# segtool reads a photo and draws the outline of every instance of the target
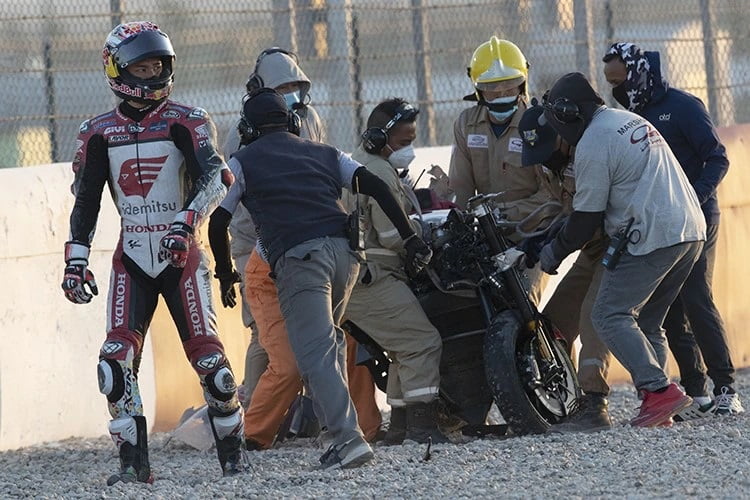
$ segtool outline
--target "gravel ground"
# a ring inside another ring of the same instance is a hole
[[[616,429],[595,434],[547,435],[475,440],[457,444],[434,446],[429,460],[424,460],[426,445],[409,444],[399,447],[375,447],[376,459],[362,468],[344,471],[310,471],[322,452],[309,438],[283,443],[279,449],[249,454],[253,467],[247,475],[222,479],[214,452],[201,452],[171,439],[168,433],[153,434],[150,439],[151,460],[156,480],[153,485],[120,483],[108,488],[104,481],[117,467],[116,451],[108,437],[84,440],[72,439],[0,453],[0,498],[273,498],[284,497],[305,498],[338,497],[376,498],[433,497],[458,498],[626,497],[631,498],[675,497],[750,498],[750,415],[707,419],[675,424],[672,428],[636,429],[626,425],[638,405],[632,386],[615,386],[609,402]],[[736,387],[741,394],[750,394],[750,371],[742,370]]]

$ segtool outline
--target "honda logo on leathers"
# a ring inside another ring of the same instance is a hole
[[[126,275],[123,273],[117,273],[116,279],[114,309],[114,327],[120,327],[124,324],[125,306],[126,282]]]
[[[168,155],[150,158],[136,158],[124,161],[120,169],[120,173],[118,177],[118,184],[126,196],[147,196],[160,171],[168,159]]]
[[[185,295],[187,302],[189,319],[192,324],[195,335],[203,335],[204,333],[202,325],[202,319],[198,309],[198,299],[196,295],[192,278],[190,278],[185,281]]]

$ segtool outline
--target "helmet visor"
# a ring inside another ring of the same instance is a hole
[[[116,64],[123,68],[129,65],[144,59],[167,56],[174,57],[174,52],[170,41],[166,34],[160,31],[144,31],[121,42],[113,56]]]
[[[477,82],[475,86],[477,90],[493,92],[505,92],[516,89],[524,83],[525,79],[523,76],[501,81],[487,82]]]

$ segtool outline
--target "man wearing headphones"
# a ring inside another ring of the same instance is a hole
[[[277,440],[285,439],[285,435],[277,434],[285,418],[292,418],[292,411],[286,412],[303,386],[288,339],[283,317],[280,311],[275,282],[269,277],[271,269],[260,251],[256,251],[256,228],[247,210],[239,204],[230,224],[232,256],[247,287],[241,286],[243,317],[246,327],[254,323],[253,333],[246,357],[245,392],[246,399],[245,430],[246,443],[249,449],[267,449]],[[316,111],[305,103],[309,101],[310,81],[297,64],[296,55],[276,46],[262,51],[246,84],[248,94],[259,90],[266,82],[283,95],[299,136],[317,142],[323,142],[323,127]],[[349,386],[354,387],[353,396],[362,428],[368,440],[375,439],[381,424],[380,413],[374,398],[372,377],[366,368],[354,365],[354,356],[351,356]],[[239,147],[252,141],[254,130],[249,130],[246,122],[241,121],[238,128],[239,135],[233,134],[224,150],[235,152]],[[300,395],[302,405],[309,404],[309,398]],[[225,279],[225,287],[233,291],[231,282]],[[293,430],[302,435],[307,431],[303,428]],[[353,347],[357,344],[351,339],[347,338]]]
[[[607,379],[612,354],[599,338],[591,323],[590,314],[604,269],[600,262],[610,241],[600,228],[591,240],[585,243],[572,266],[560,281],[542,311],[560,331],[567,344],[571,358],[575,339],[579,338],[581,346],[577,367],[578,378],[583,395],[578,401],[576,411],[551,429],[552,432],[592,432],[611,428],[612,424],[608,409],[607,397],[610,391]],[[574,163],[575,150],[562,140],[544,116],[545,107],[532,98],[532,106],[524,112],[519,124],[519,131],[524,142],[522,156],[523,166],[541,164],[551,172],[549,189],[561,203],[566,216],[573,212],[573,198],[575,194]],[[521,246],[532,249],[525,259],[536,262],[543,243],[551,240],[564,222],[562,219],[545,233],[525,241]]]
[[[477,101],[477,105],[462,112],[454,123],[454,138],[449,171],[449,183],[456,196],[455,202],[461,207],[466,207],[467,201],[477,193],[504,193],[501,198],[503,214],[512,222],[520,222],[553,198],[545,188],[544,174],[540,166],[525,169],[521,164],[522,142],[518,132],[520,117],[526,108],[526,89],[529,67],[526,58],[517,46],[511,42],[494,37],[482,44],[474,51],[468,72],[474,87],[474,93],[463,98],[470,101]],[[541,294],[543,273],[536,268],[528,271],[532,298],[537,302]],[[515,243],[522,238],[516,233],[510,237]],[[526,225],[535,225],[533,220]]]
[[[387,185],[356,162],[333,147],[300,138],[290,132],[290,114],[283,96],[272,89],[263,88],[250,95],[243,106],[243,120],[247,125],[250,143],[233,155],[229,165],[236,177],[236,183],[212,216],[209,226],[209,240],[216,259],[216,274],[220,277],[233,273],[227,231],[233,213],[240,202],[247,208],[257,225],[261,250],[271,269],[290,342],[302,378],[310,389],[318,415],[334,442],[320,458],[320,468],[348,468],[362,465],[373,457],[372,450],[363,437],[345,381],[345,335],[339,326],[358,272],[358,255],[350,247],[346,232],[348,215],[341,206],[341,187],[351,187],[375,198],[393,223],[407,250],[407,267],[416,272],[430,259],[431,251],[414,231],[400,206],[390,193]],[[231,283],[221,291],[230,293]]]
[[[296,113],[300,118],[300,137],[323,143],[325,136],[325,131],[320,118],[315,109],[309,105],[311,82],[299,66],[296,54],[278,47],[269,47],[260,53],[246,83],[247,92],[252,92],[262,87],[270,87],[284,95],[288,108]],[[268,355],[260,344],[257,325],[244,292],[245,275],[244,271],[256,243],[256,233],[252,220],[244,207],[240,205],[233,217],[230,227],[232,255],[240,272],[241,277],[240,287],[242,307],[242,317],[245,327],[252,329],[251,339],[246,355],[244,380],[240,388],[243,398],[243,405],[247,408],[259,379],[268,366]],[[224,143],[223,152],[228,157],[241,147],[241,139],[235,126]]]
[[[392,409],[390,426],[384,440],[389,444],[401,444],[405,438],[424,443],[431,437],[433,443],[448,441],[437,427],[436,407],[439,385],[439,366],[442,349],[442,341],[439,333],[427,317],[417,299],[406,283],[407,277],[404,271],[404,246],[393,223],[375,201],[361,196],[359,202],[363,209],[363,216],[365,260],[344,316],[367,333],[388,352],[392,360],[388,373],[387,399]],[[418,211],[419,206],[414,192],[400,180],[398,169],[404,171],[414,158],[413,142],[416,137],[416,121],[418,110],[402,99],[394,98],[380,102],[369,116],[362,143],[352,155],[352,159],[366,166],[368,170],[386,183],[391,192],[405,212]],[[420,224],[416,220],[413,225],[421,232]]]
[[[679,163],[664,139],[651,123],[634,113],[608,108],[581,73],[571,73],[562,77],[554,84],[544,104],[546,120],[568,144],[575,147],[575,174],[576,190],[573,200],[573,211],[556,237],[540,251],[540,264],[545,272],[554,274],[564,258],[590,240],[602,222],[611,241],[602,261],[605,268],[591,314],[592,323],[599,337],[628,371],[643,400],[638,415],[631,420],[631,425],[646,427],[669,425],[673,416],[693,402],[676,384],[670,383],[665,371],[667,356],[666,340],[662,326],[669,306],[673,302],[699,255],[705,239],[706,226],[697,197]]]

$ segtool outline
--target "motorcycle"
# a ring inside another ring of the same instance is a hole
[[[539,312],[528,296],[528,286],[518,264],[523,255],[507,238],[515,225],[505,222],[494,202],[498,195],[477,195],[469,200],[467,211],[455,209],[436,211],[423,216],[424,238],[433,250],[433,257],[427,268],[411,281],[411,287],[429,318],[442,337],[443,347],[440,369],[440,397],[449,417],[458,418],[469,431],[465,434],[480,435],[493,432],[484,424],[493,400],[511,431],[517,435],[543,433],[552,425],[561,421],[573,411],[581,394],[575,371],[562,337],[551,322]],[[345,328],[375,356],[370,367],[382,388],[387,368],[382,349],[367,335],[349,322]]]

